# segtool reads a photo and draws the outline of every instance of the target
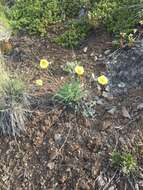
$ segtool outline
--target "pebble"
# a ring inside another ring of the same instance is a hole
[[[83,52],[86,53],[87,53],[88,47],[84,47]]]
[[[110,91],[110,87],[107,85],[105,89],[105,91],[109,92]]]
[[[61,134],[55,134],[54,137],[54,141],[55,139],[56,143],[60,144],[62,140],[62,138]]]
[[[90,57],[94,57],[95,53],[93,51],[90,55]]]
[[[104,179],[102,175],[100,175],[97,180],[97,182],[100,188],[101,187],[102,187],[106,184],[107,180],[105,177]]]
[[[108,92],[103,91],[102,96],[108,100],[111,101],[109,100],[113,100],[113,96]]]
[[[109,114],[114,115],[117,110],[117,107],[115,106],[109,110],[108,109],[108,113],[111,113]]]
[[[123,82],[122,82],[118,84],[119,89],[120,88],[123,88],[127,85]]]
[[[109,55],[111,51],[108,49],[104,51],[105,56],[106,55]]]
[[[98,57],[96,55],[94,58],[94,61],[97,61],[98,59]]]
[[[55,163],[51,162],[47,164],[48,167],[51,171],[54,167],[54,164]]]
[[[105,104],[104,103],[102,99],[98,99],[96,102],[96,104],[101,105]]]
[[[107,189],[110,190],[115,190],[117,188],[115,186],[111,186]]]

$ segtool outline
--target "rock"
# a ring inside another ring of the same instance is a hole
[[[106,55],[109,55],[111,51],[111,50],[108,49],[104,51],[105,56]]]
[[[127,109],[125,109],[127,108],[123,106],[122,109],[122,113],[123,117],[130,119],[131,119],[131,117]]]
[[[113,97],[109,92],[103,91],[102,96],[108,100],[111,101],[109,100],[113,100]]]
[[[83,52],[86,53],[87,53],[88,47],[84,47]]]
[[[103,129],[105,130],[111,127],[112,126],[112,122],[109,120],[105,120],[103,123]]]
[[[52,162],[48,163],[47,165],[50,170],[54,169],[55,164]]]
[[[98,57],[96,55],[94,58],[94,61],[97,61],[98,59]]]
[[[95,53],[93,51],[90,55],[90,57],[94,57]]]
[[[102,99],[98,99],[96,102],[96,104],[100,105],[104,105],[104,103]]]
[[[122,82],[118,84],[118,87],[121,88],[125,88],[126,84],[123,82]]]
[[[106,57],[102,57],[104,56],[100,57],[97,59],[100,61],[105,61]]]
[[[137,106],[137,110],[142,110],[143,108],[143,103],[142,103]]]
[[[117,110],[117,107],[116,106],[114,107],[107,111],[109,112],[107,113],[111,113],[109,114],[114,115]]]
[[[107,179],[105,178],[101,175],[99,175],[97,181],[98,185],[100,188],[104,186],[107,182]]]
[[[83,180],[79,183],[78,188],[78,189],[83,190],[91,190],[90,186],[84,181]]]
[[[109,86],[108,85],[105,87],[105,91],[109,92],[110,90]]]
[[[112,185],[112,186],[109,187],[108,190],[116,190],[116,187]]]
[[[115,95],[121,95],[126,93],[130,90],[139,89],[139,90],[143,89],[143,40],[141,39],[140,39],[133,45],[135,46],[131,48],[121,49],[121,50],[114,53],[112,55],[107,61],[106,64],[108,71],[108,75],[107,75],[110,81],[109,85],[112,93]]]
[[[61,144],[63,139],[61,135],[62,134],[55,134],[54,136],[54,140],[55,140],[57,144]]]
[[[108,77],[110,81],[110,85],[112,93],[115,95],[121,95],[126,93],[130,90],[139,90],[143,89],[143,40],[141,39],[139,39],[139,40],[135,42],[134,47],[130,48],[125,48],[112,54],[112,56],[108,59],[106,63],[108,70]]]

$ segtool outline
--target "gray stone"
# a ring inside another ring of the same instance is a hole
[[[122,94],[126,94],[131,88],[132,90],[139,89],[143,89],[143,40],[140,40],[135,43],[134,47],[130,48],[125,48],[115,52],[116,53],[113,53],[111,57],[107,60],[106,64],[108,69],[108,77],[110,81],[109,86],[111,90],[112,93],[116,95]]]
[[[93,51],[90,55],[90,57],[94,57],[95,53]]]
[[[108,109],[108,113],[111,113],[109,114],[114,115],[117,110],[117,107],[113,106],[115,107],[112,107],[109,111]]]
[[[119,89],[120,88],[123,88],[127,85],[123,82],[122,82],[118,84]]]
[[[96,102],[96,104],[100,105],[104,105],[104,103],[102,99],[98,99]]]
[[[105,56],[106,55],[109,55],[111,51],[112,50],[108,49],[104,51]]]
[[[96,55],[94,58],[94,61],[97,61],[98,59],[98,57]]]
[[[62,140],[62,138],[61,134],[55,134],[54,137],[54,141],[55,139],[56,143],[60,144]]]
[[[113,96],[108,92],[103,91],[102,96],[109,100],[112,100],[113,98]]]
[[[84,47],[83,52],[86,53],[87,53],[88,47]]]

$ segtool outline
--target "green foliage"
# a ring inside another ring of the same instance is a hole
[[[105,25],[108,31],[114,34],[119,37],[120,32],[126,33],[128,34],[133,32],[134,27],[142,17],[143,15],[142,6],[140,4],[142,0],[117,0],[119,1],[111,0],[71,0],[73,1],[65,0],[60,1],[58,0],[43,0],[45,1],[37,0],[15,0],[14,4],[10,8],[9,15],[13,28],[20,30],[25,31],[30,34],[36,34],[44,36],[48,36],[49,32],[53,27],[54,31],[54,37],[53,41],[64,47],[69,48],[73,48],[78,47],[83,40],[86,39],[88,34],[91,27],[96,27],[101,24]],[[62,28],[62,30],[59,29]],[[51,40],[51,34],[50,37]]]
[[[114,151],[112,154],[111,159],[112,165],[117,168],[121,168],[122,172],[126,175],[128,175],[135,171],[137,167],[137,164],[135,160],[131,154],[129,153],[121,153]]]
[[[18,80],[18,78],[11,78],[8,72],[7,72],[2,68],[1,67],[0,78],[0,94],[1,96],[10,97],[10,96],[15,99],[17,97],[19,97],[25,92],[26,88],[24,84],[21,80]]]
[[[79,15],[80,9],[81,11],[82,5],[81,0],[71,0],[73,1],[66,0],[62,0],[60,6],[61,6],[61,10],[65,18],[73,18]]]
[[[136,8],[136,6],[142,1],[138,0],[117,0],[119,1],[111,0],[102,0],[97,3],[95,3],[94,7],[89,13],[89,21],[95,26],[97,26],[99,24],[103,24],[107,27],[108,31],[114,33],[115,35],[119,35],[120,32],[130,33],[133,29],[135,25],[138,21],[139,17],[138,18],[139,13],[139,9]]]
[[[68,105],[72,105],[71,106],[75,104],[78,104],[81,100],[86,94],[86,92],[83,87],[82,85],[81,87],[80,81],[76,80],[73,80],[73,81],[66,83],[61,87],[55,96],[55,98],[64,103]]]
[[[16,0],[14,4],[11,8],[9,14],[10,17],[12,21],[11,23],[12,25],[15,29],[24,30],[28,31],[31,34],[38,34],[45,35],[47,31],[48,26],[52,24],[54,24],[61,21],[62,18],[61,17],[60,13],[59,4],[58,0],[49,0],[45,1],[37,0]]]
[[[82,0],[74,0],[69,2],[68,0],[58,1],[60,0],[43,0],[45,1],[38,0],[32,1],[34,0],[15,0],[15,1],[14,5],[10,7],[10,9],[8,13],[9,17],[11,20],[11,24],[13,28],[17,30],[24,31],[30,34],[39,34],[42,36],[48,36],[48,28],[49,30],[53,27],[57,36],[54,40],[56,42],[61,45],[65,47],[71,47],[69,48],[77,47],[80,43],[81,41],[85,39],[89,30],[89,27],[87,23],[84,19],[84,15],[79,18],[80,12],[86,1]],[[59,34],[59,22],[63,27],[63,31]]]
[[[85,22],[73,21],[71,22],[70,22],[66,28],[65,32],[54,39],[54,43],[55,42],[60,45],[67,48],[75,48],[79,46],[80,46],[81,42],[83,42],[86,38],[89,33],[90,29],[90,26]]]

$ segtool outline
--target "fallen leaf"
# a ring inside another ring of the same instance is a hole
[[[112,126],[112,122],[108,120],[107,120],[103,122],[103,129],[106,129]]]

